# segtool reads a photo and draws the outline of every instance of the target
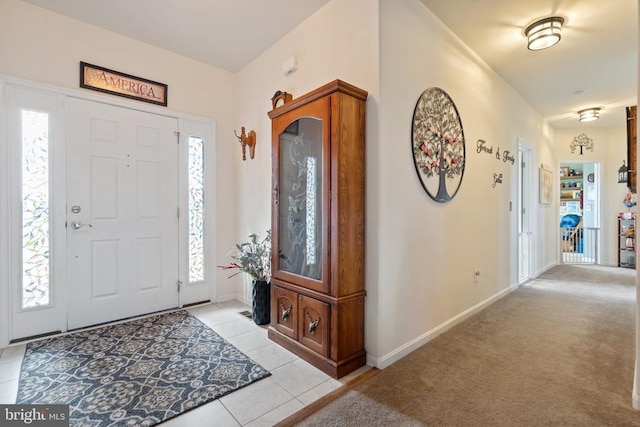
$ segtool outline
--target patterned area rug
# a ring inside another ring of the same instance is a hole
[[[22,366],[16,403],[70,404],[71,426],[150,426],[171,418],[265,377],[270,374],[186,311],[178,311],[85,331],[28,344]]]

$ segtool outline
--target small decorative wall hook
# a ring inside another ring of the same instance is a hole
[[[248,136],[245,132],[245,127],[241,127],[241,134],[239,137],[234,129],[234,133],[240,143],[242,147],[243,160],[246,160],[246,146],[249,146],[250,158],[253,159],[255,154],[256,134],[253,130],[249,131]]]

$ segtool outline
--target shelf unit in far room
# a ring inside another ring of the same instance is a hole
[[[635,232],[636,214],[633,212],[626,212],[618,214],[618,243],[618,266],[620,267],[636,269],[636,261],[635,248],[636,244],[635,237]]]
[[[560,178],[560,197],[561,201],[581,201],[580,193],[582,192],[583,188],[583,174],[578,176],[568,176]]]

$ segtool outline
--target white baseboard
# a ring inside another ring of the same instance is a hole
[[[476,313],[518,288],[519,284],[514,284],[486,299],[439,325],[422,335],[382,357],[377,357],[367,354],[367,365],[373,366],[379,369],[384,369],[417,349],[451,328],[467,319]]]
[[[554,261],[536,272],[533,277],[534,279],[552,268],[557,265],[558,265],[558,261]]]
[[[229,293],[229,294],[218,295],[214,302],[224,302],[233,300],[237,300],[242,302],[242,300],[241,296],[239,296],[233,293]]]

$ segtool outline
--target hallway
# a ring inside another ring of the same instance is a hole
[[[567,426],[640,425],[640,414],[632,409],[631,402],[634,362],[635,318],[635,271],[615,267],[559,265],[553,268],[422,347],[372,378],[364,381],[299,425],[450,425],[463,426],[562,425]]]

